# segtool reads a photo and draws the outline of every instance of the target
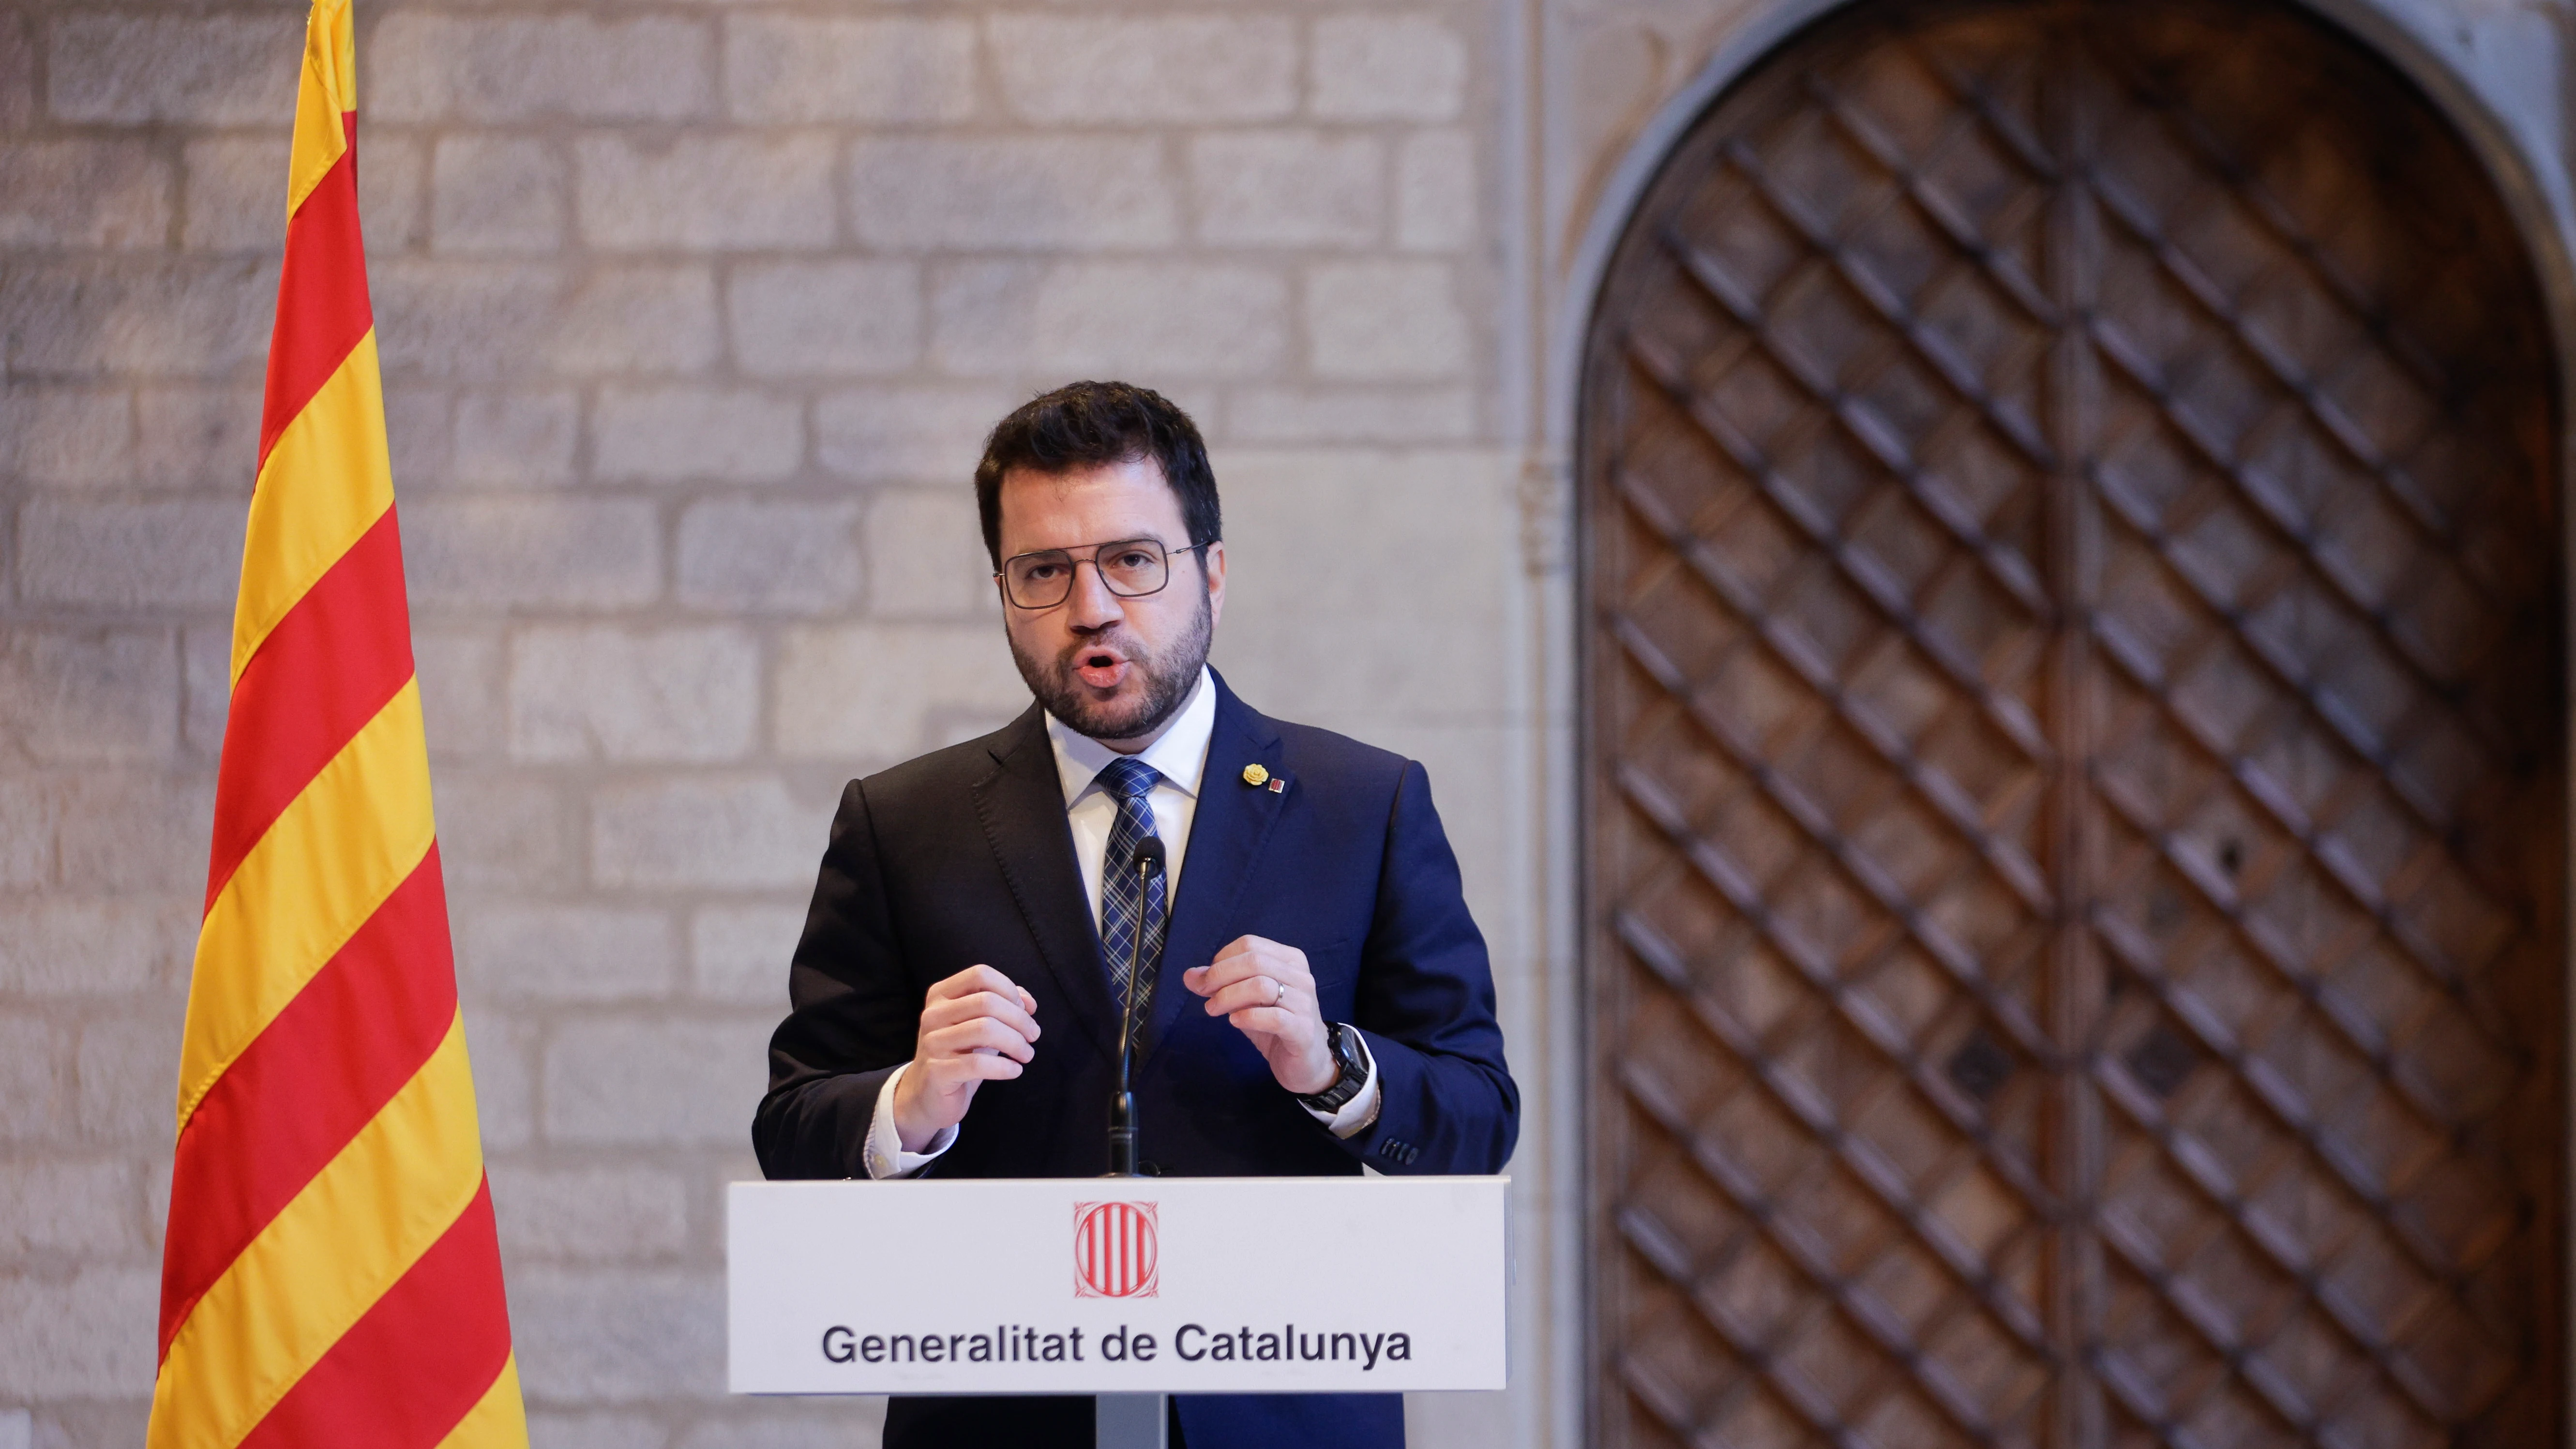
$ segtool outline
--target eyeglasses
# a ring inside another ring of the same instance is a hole
[[[1064,549],[1041,550],[1010,557],[996,574],[1010,603],[1022,609],[1044,609],[1059,605],[1069,597],[1079,565],[1091,563],[1107,589],[1117,597],[1130,598],[1156,594],[1169,583],[1169,560],[1175,555],[1201,552],[1215,541],[1168,551],[1159,540],[1147,538],[1100,543],[1081,553]]]

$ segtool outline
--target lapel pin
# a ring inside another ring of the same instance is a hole
[[[1241,777],[1246,784],[1256,787],[1262,786],[1270,780],[1269,772],[1259,762],[1244,766]]]
[[[1286,782],[1284,777],[1272,777],[1268,783],[1268,790],[1275,794],[1284,792]]]

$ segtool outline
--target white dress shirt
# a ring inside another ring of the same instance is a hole
[[[1159,737],[1136,756],[1160,775],[1148,796],[1165,854],[1166,913],[1177,900],[1188,843],[1205,773],[1216,708],[1216,686],[1204,665],[1192,694]],[[1117,799],[1096,783],[1096,776],[1121,754],[1048,715],[1046,726],[1066,801],[1067,817],[1085,890],[1099,929],[1105,854],[1117,813]],[[946,1151],[957,1138],[955,1126],[941,1130],[919,1154],[903,1150],[894,1123],[893,1096],[908,1064],[889,1075],[881,1089],[872,1117],[865,1157],[870,1178],[908,1176]],[[1334,1114],[1305,1109],[1341,1137],[1351,1136],[1374,1122],[1379,1104],[1378,1079],[1363,1039],[1360,1049],[1370,1075],[1362,1090]]]

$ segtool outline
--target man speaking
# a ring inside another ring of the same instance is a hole
[[[1518,1097],[1504,1059],[1488,959],[1420,765],[1338,735],[1265,717],[1236,697],[1205,663],[1226,594],[1216,483],[1195,425],[1154,391],[1087,381],[1044,395],[1001,420],[974,479],[1012,655],[1036,703],[1002,730],[849,784],[843,793],[790,979],[792,1009],[770,1043],[770,1085],[753,1127],[763,1171],[774,1178],[1059,1177],[1103,1174],[1122,1029],[1129,1034],[1141,1170],[1188,1177],[1500,1171],[1516,1140]],[[1194,1447],[1402,1444],[1399,1395],[1204,1395],[1173,1400],[1180,1440]],[[896,1398],[887,1413],[888,1447],[1090,1445],[1094,1411],[1088,1397]],[[974,1253],[973,1242],[883,1245],[890,1252]]]

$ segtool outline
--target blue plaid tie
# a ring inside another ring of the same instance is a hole
[[[1096,782],[1118,802],[1103,861],[1102,938],[1113,989],[1122,1010],[1134,1010],[1140,1023],[1148,1014],[1167,927],[1167,882],[1159,872],[1140,890],[1133,865],[1137,844],[1157,831],[1148,793],[1162,777],[1152,767],[1133,757],[1120,757],[1101,770]],[[1135,951],[1139,981],[1128,980],[1130,953]],[[1142,950],[1136,951],[1141,930]]]

